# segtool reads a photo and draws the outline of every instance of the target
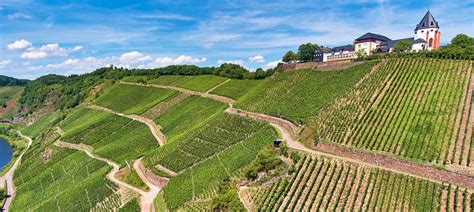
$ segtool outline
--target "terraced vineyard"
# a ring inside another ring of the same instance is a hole
[[[253,121],[248,119],[233,115],[222,113],[222,114],[214,118],[207,123],[195,132],[187,133],[189,134],[175,142],[170,143],[156,150],[151,154],[146,157],[146,163],[150,166],[155,166],[156,164],[160,164],[165,167],[176,172],[179,172],[218,153],[251,137],[265,127],[266,125],[260,122]],[[176,160],[178,158],[181,160]]]
[[[330,103],[337,97],[344,94],[348,90],[370,70],[374,63],[368,62],[342,70],[336,71],[324,72],[313,70],[300,70],[293,72],[280,73],[276,77],[267,79],[249,91],[236,102],[235,107],[249,111],[263,113],[274,116],[285,118],[296,123],[299,122],[306,123],[309,117],[316,115],[322,107]]]
[[[155,79],[150,80],[147,82],[153,84],[166,85],[175,86],[197,91],[204,92],[209,90],[222,83],[227,79],[223,77],[212,75],[185,76],[179,76],[171,75],[169,76],[161,76]]]
[[[48,148],[51,154],[46,158],[40,154],[47,150],[40,148],[29,152],[27,159],[23,161],[23,165],[19,167],[15,174],[15,182],[17,189],[17,194],[12,205],[11,211],[88,211],[96,208],[102,210],[113,210],[121,206],[120,200],[116,194],[117,187],[105,178],[110,169],[105,163],[92,159],[84,153],[77,151],[64,149]]]
[[[472,166],[473,143],[472,138],[473,119],[471,98],[474,87],[470,61],[421,59],[404,59],[391,59],[385,63],[375,72],[369,75],[345,95],[339,98],[332,104],[323,109],[314,119],[310,125],[314,133],[313,137],[316,142],[334,142],[340,144],[363,149],[382,151],[418,160],[443,164],[453,163],[466,166]]]
[[[187,133],[192,131],[201,126],[205,123],[211,118],[220,113],[227,107],[227,105],[213,100],[208,98],[204,98],[199,96],[190,96],[174,106],[170,108],[160,116],[156,118],[155,122],[163,127],[162,132],[166,135],[169,142],[171,142],[183,136]]]
[[[216,185],[223,180],[239,174],[241,168],[250,163],[256,156],[259,150],[264,147],[272,144],[272,140],[276,135],[275,131],[270,126],[258,129],[252,136],[246,136],[243,141],[239,142],[220,152],[216,156],[185,170],[177,176],[172,178],[164,189],[164,197],[168,208],[175,209],[182,206],[188,201],[199,196],[212,196]],[[221,137],[225,139],[230,137]],[[215,139],[214,142],[220,142]]]
[[[164,100],[176,94],[176,92],[171,90],[156,88],[142,86],[128,85],[117,83],[107,88],[95,101],[95,103],[103,107],[111,109],[111,110],[127,114],[140,114]]]
[[[445,183],[438,183],[380,169],[367,167],[338,160],[311,156],[307,156],[299,161],[295,174],[289,179],[280,179],[268,187],[253,192],[252,204],[255,209],[266,211],[334,211],[348,210],[353,211],[396,211],[400,210],[407,211],[470,211],[472,207],[472,200],[473,194],[465,189]]]
[[[99,111],[84,108],[75,112],[82,115],[78,116],[73,113],[70,117],[66,118],[62,123],[65,129],[80,129],[71,134],[69,130],[66,133],[61,139],[66,142],[73,143],[82,143],[93,147],[95,153],[103,157],[108,158],[123,166],[128,162],[158,148],[158,143],[145,124],[123,117]],[[75,123],[85,123],[85,126],[77,125],[72,125]],[[97,119],[89,119],[90,116],[101,117]]]
[[[259,86],[265,80],[239,80],[233,79],[218,87],[212,91],[210,93],[219,95],[231,98],[232,99],[238,99],[242,96],[249,92],[249,91],[255,87]]]

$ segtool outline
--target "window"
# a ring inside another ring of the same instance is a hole
[[[431,26],[435,25],[434,24],[433,20],[432,22],[431,20]]]
[[[421,31],[422,34],[424,31]]]
[[[429,41],[429,47],[432,47],[433,45],[433,38],[430,38]]]

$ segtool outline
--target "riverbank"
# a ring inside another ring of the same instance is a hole
[[[1,139],[5,140],[7,144],[8,144],[13,151],[10,161],[2,167],[0,167],[1,168],[0,172],[0,176],[3,176],[11,167],[16,160],[27,146],[27,142],[20,138],[21,137],[16,138],[12,136],[3,134],[0,134],[0,139]],[[0,188],[4,187],[0,184]]]

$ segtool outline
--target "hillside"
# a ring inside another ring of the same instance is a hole
[[[105,69],[93,74],[70,78],[51,76],[43,78],[28,87],[54,88],[53,92],[62,96],[49,102],[50,112],[46,113],[40,109],[31,116],[39,117],[30,126],[16,125],[16,130],[33,139],[33,144],[25,153],[13,177],[16,189],[10,211],[96,211],[183,210],[188,211],[222,209],[234,210],[295,211],[358,210],[471,211],[474,204],[474,188],[472,127],[472,61],[439,59],[405,58],[393,58],[384,60],[370,61],[341,70],[321,71],[311,69],[277,73],[264,79],[228,78],[222,74],[201,74],[197,76],[160,74],[151,70],[138,70],[132,76],[129,70]],[[58,101],[75,93],[80,94],[77,101],[68,106]],[[28,96],[31,105],[42,105],[32,96]],[[273,142],[279,137],[285,141],[277,148]]]
[[[15,115],[19,113],[20,107],[18,103],[18,101],[20,98],[22,94],[24,88],[23,87],[15,86],[2,86],[4,87],[0,87],[0,118],[9,119],[13,118]]]

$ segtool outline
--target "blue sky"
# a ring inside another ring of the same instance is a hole
[[[231,1],[227,0],[211,1],[192,1],[164,0],[142,1],[118,0],[113,1],[93,0],[84,1],[56,0],[33,1],[29,0],[1,0],[0,5],[0,74],[31,79],[50,73],[66,75],[84,73],[109,64],[131,68],[136,67],[143,68],[160,67],[172,64],[194,64],[200,66],[217,66],[221,63],[227,62],[240,64],[250,69],[273,67],[287,50],[296,50],[299,44],[310,42],[328,46],[349,44],[357,37],[368,31],[385,35],[393,39],[412,37],[414,28],[429,8],[440,25],[442,44],[448,43],[456,34],[464,33],[474,37],[474,1],[377,1],[365,0],[295,1],[288,0],[256,1]]]

